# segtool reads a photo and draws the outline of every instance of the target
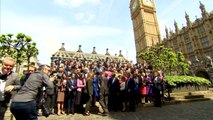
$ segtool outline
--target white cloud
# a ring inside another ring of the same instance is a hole
[[[66,7],[70,7],[74,8],[79,7],[86,4],[95,5],[95,6],[100,4],[101,2],[101,0],[54,0],[54,3],[59,5],[62,6]]]
[[[78,22],[79,21],[86,23],[89,23],[93,20],[95,19],[96,15],[97,14],[90,12],[81,13],[83,12],[75,14],[75,18]]]
[[[66,49],[69,50],[76,51],[79,44],[80,46],[80,43],[83,47],[82,46],[83,51],[87,52],[91,51],[93,46],[96,46],[97,49],[101,49],[99,51],[100,54],[105,54],[105,50],[107,47],[118,54],[118,51],[121,50],[125,51],[128,47],[126,47],[118,45],[120,41],[115,41],[115,39],[119,36],[123,36],[125,35],[124,31],[119,29],[103,26],[72,26],[70,25],[66,26],[62,20],[56,17],[52,17],[34,16],[36,17],[23,16],[16,14],[15,14],[8,12],[7,14],[2,16],[1,23],[3,26],[0,28],[2,29],[1,34],[14,33],[15,35],[19,32],[21,32],[32,37],[32,38],[37,44],[37,46],[40,52],[38,58],[42,64],[43,63],[49,64],[51,55],[55,53],[60,47],[63,41],[66,45]]]

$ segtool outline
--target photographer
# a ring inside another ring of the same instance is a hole
[[[0,72],[0,120],[3,120],[4,118],[4,116],[8,106],[8,104],[10,101],[11,96],[13,96],[16,92],[16,91],[20,89],[21,85],[20,87],[20,82],[18,78],[18,74],[13,72],[12,70],[15,64],[15,60],[11,58],[6,58],[2,61],[3,65],[2,63],[2,68]]]
[[[49,66],[47,65],[41,65],[39,71],[35,71],[37,72],[31,74],[28,79],[19,91],[14,95],[10,109],[13,115],[15,116],[16,120],[37,120],[37,111],[36,98],[39,90],[42,86],[43,84],[47,86],[49,88],[53,88],[53,83],[51,82],[55,79],[54,77],[50,78],[48,76],[51,70]]]

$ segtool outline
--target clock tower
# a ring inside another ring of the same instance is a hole
[[[158,25],[156,13],[156,9],[154,4],[154,0],[131,0],[130,3],[131,18],[133,23],[133,27],[135,40],[136,51],[137,61],[139,61],[138,59],[138,55],[143,51],[149,48],[150,47],[155,45],[160,42],[161,38],[160,37],[159,27]]]

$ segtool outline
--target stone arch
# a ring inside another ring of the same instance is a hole
[[[209,73],[205,70],[198,70],[195,72],[195,76],[200,77],[206,78],[206,79],[210,80],[210,76]]]

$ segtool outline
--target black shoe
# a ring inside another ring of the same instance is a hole
[[[82,115],[86,116],[90,116],[90,114],[91,113],[87,112]]]
[[[70,113],[73,115],[76,113],[72,112]]]

